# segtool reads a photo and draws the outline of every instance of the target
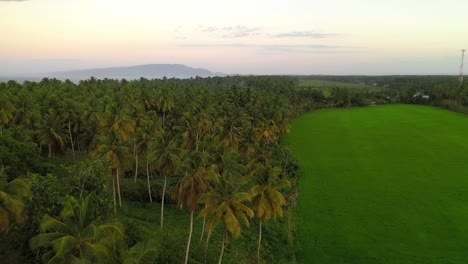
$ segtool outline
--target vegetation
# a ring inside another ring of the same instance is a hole
[[[286,172],[294,161],[284,162],[287,151],[279,143],[280,136],[288,131],[290,119],[298,114],[288,97],[296,88],[296,80],[285,77],[230,77],[182,80],[173,79],[151,80],[98,80],[93,78],[77,83],[48,79],[20,84],[13,81],[0,83],[2,123],[0,158],[3,179],[2,229],[6,234],[12,218],[14,231],[2,236],[2,256],[10,256],[8,262],[39,262],[54,263],[84,261],[108,263],[125,262],[126,257],[138,258],[138,250],[150,253],[141,255],[146,262],[196,262],[211,259],[210,243],[220,242],[219,263],[227,253],[233,261],[266,261],[270,256],[261,259],[252,252],[243,253],[241,257],[233,253],[228,231],[236,238],[240,237],[255,215],[253,210],[265,210],[265,206],[257,204],[263,195],[256,187],[257,167],[247,165],[261,157],[267,160],[276,181],[286,181],[295,175]],[[142,204],[160,201],[156,206],[160,207],[159,219],[143,219],[148,225],[160,225],[161,232],[139,232],[140,228],[131,214],[139,209],[131,206],[125,209],[125,204],[132,201]],[[172,215],[176,212],[171,207],[186,208],[188,223],[164,223],[166,206]],[[185,256],[178,255],[179,241],[168,247],[168,236],[181,231],[186,232]],[[273,215],[281,216],[287,204],[281,189],[275,189],[276,203]],[[193,245],[192,238],[194,233],[203,237],[203,232],[207,232],[206,241]],[[273,256],[288,240],[267,249]],[[277,259],[294,259],[295,251],[289,251]],[[290,229],[277,229],[276,236],[286,236]],[[196,216],[203,219],[203,225],[196,226]],[[21,225],[26,214],[32,221]],[[252,235],[249,239],[253,245],[256,239]],[[191,246],[196,247],[196,252],[190,251]]]
[[[297,156],[301,168],[300,199],[298,207],[300,231],[300,243],[302,247],[301,262],[308,263],[464,263],[468,257],[465,249],[468,245],[468,225],[466,221],[468,214],[468,201],[465,194],[468,181],[463,172],[467,170],[466,153],[468,142],[464,132],[468,129],[467,116],[436,108],[423,106],[395,105],[341,110],[321,110],[294,120],[292,132],[285,140]]]
[[[26,81],[21,84],[14,81],[0,83],[0,209],[1,219],[0,255],[7,263],[21,263],[86,261],[107,263],[214,263],[292,263],[301,249],[295,236],[301,223],[295,220],[299,178],[297,162],[281,142],[282,137],[290,131],[292,119],[319,108],[342,108],[403,102],[440,105],[463,110],[467,105],[464,87],[453,87],[450,78],[362,77],[363,81],[350,77],[316,77],[234,76],[227,77],[180,79],[99,80],[94,78],[77,83],[46,78],[39,82]],[[421,90],[418,85],[434,87]],[[58,237],[57,231],[68,226]],[[429,100],[421,95],[430,94]]]

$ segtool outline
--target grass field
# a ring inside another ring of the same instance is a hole
[[[300,242],[302,249],[301,263],[468,263],[468,116],[432,107],[399,105],[337,110],[321,110],[294,120],[292,131],[286,140],[301,165],[299,213]]]

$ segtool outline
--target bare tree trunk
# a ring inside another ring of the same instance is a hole
[[[204,217],[203,222],[202,229],[202,233],[200,239],[200,244],[202,242],[204,234],[205,228],[206,220]]]
[[[187,264],[188,263],[189,253],[191,241],[192,234],[193,228],[193,217],[194,211],[191,211],[190,216],[190,228],[188,240],[187,245],[185,260],[185,264]]]
[[[51,158],[52,156],[52,144],[50,143],[48,143],[48,158]]]
[[[207,238],[205,246],[205,262],[206,264],[207,257],[207,253],[210,239],[211,235],[211,231],[209,231],[207,235]]]
[[[69,120],[68,125],[69,135],[72,147],[73,158],[75,162],[76,159],[75,158],[75,152],[73,139],[71,131],[71,123]]]
[[[206,218],[203,218],[202,233],[201,232],[200,243],[201,243],[203,239],[205,228],[206,222]],[[206,209],[206,204],[205,207]]]
[[[219,259],[218,264],[221,264],[222,262],[222,260],[224,252],[225,242],[227,234],[226,226],[225,228],[224,226],[223,237],[222,242],[222,246]]]
[[[134,182],[136,183],[138,172],[138,154],[135,154],[135,160],[136,162],[135,169]]]
[[[261,247],[262,233],[262,221],[260,218],[259,225],[259,238],[258,242],[257,259],[258,264],[260,261],[260,251]]]
[[[167,177],[165,174],[164,179],[164,181],[162,197],[161,202],[161,228],[163,228],[164,212],[164,205],[165,195],[165,191],[167,183]]]
[[[117,189],[118,193],[119,205],[120,209],[122,206],[121,198],[120,183],[119,175],[119,171],[117,168]]]
[[[117,204],[116,201],[116,197],[115,178],[114,169],[112,169],[112,179],[113,195],[114,209],[114,213],[116,213]]]
[[[147,159],[146,164],[147,180],[148,188],[149,198],[151,203],[152,203],[152,199],[151,188],[150,182],[149,167],[149,162]]]

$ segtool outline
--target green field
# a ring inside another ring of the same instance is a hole
[[[301,263],[468,263],[468,116],[432,107],[403,105],[362,108],[323,110],[308,114],[294,120],[292,130],[286,141],[299,161],[301,168],[299,211],[300,239],[302,247]]]

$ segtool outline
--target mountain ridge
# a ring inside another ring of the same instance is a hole
[[[142,65],[96,68],[76,70],[62,71],[47,73],[44,75],[50,75],[47,77],[74,78],[88,78],[93,77],[97,78],[130,79],[146,78],[150,79],[155,78],[189,78],[198,76],[202,77],[223,76],[224,74],[213,72],[203,68],[195,68],[180,64],[140,64]]]

